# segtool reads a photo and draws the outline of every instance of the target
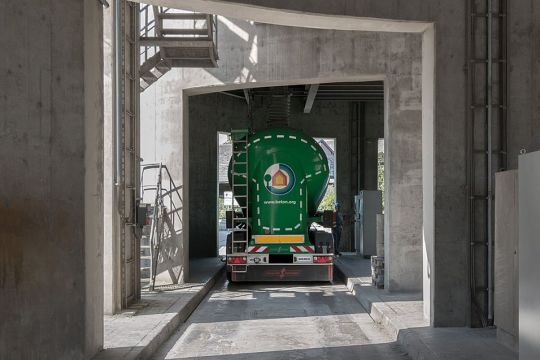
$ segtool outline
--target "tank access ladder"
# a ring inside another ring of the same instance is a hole
[[[231,138],[233,147],[231,184],[233,197],[232,210],[232,224],[231,247],[232,253],[247,253],[249,237],[249,208],[248,165],[248,141],[249,133],[247,129],[231,130]],[[239,273],[246,272],[245,267],[233,266],[232,273]]]

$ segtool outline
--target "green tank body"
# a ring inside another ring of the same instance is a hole
[[[234,169],[235,197],[240,206],[245,207],[247,198],[247,216],[250,229],[249,247],[265,245],[271,253],[287,253],[294,252],[292,246],[310,246],[308,231],[319,204],[325,193],[329,179],[329,167],[325,153],[315,140],[298,130],[287,128],[272,128],[250,134],[246,145],[248,160],[245,152],[233,148],[233,156],[229,165],[229,183],[233,183],[233,167]]]

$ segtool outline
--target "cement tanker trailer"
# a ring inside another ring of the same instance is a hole
[[[229,165],[229,181],[235,200],[232,211],[227,212],[227,223],[231,231],[227,240],[226,262],[228,280],[233,281],[331,281],[333,276],[333,239],[330,231],[318,226],[319,231],[314,229],[317,223],[331,224],[331,213],[322,215],[316,211],[325,193],[329,179],[329,167],[325,153],[315,140],[300,131],[288,128],[272,128],[250,134],[247,130],[232,130],[233,153]]]

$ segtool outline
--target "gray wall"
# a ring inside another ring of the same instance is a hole
[[[360,137],[361,141],[360,148],[360,153],[364,163],[361,167],[359,183],[358,186],[359,190],[377,190],[378,180],[378,139],[384,138],[384,121],[380,121],[384,119],[384,102],[368,102],[364,104],[364,108],[360,107]]]
[[[228,131],[232,128],[247,128],[247,108],[243,100],[220,94],[208,94],[210,95],[193,96],[190,100],[189,110],[191,122],[190,127],[190,146],[189,150],[190,168],[190,200],[189,204],[190,210],[189,225],[190,229],[189,246],[189,258],[200,257],[208,257],[217,256],[217,231],[216,227],[217,217],[216,209],[217,205],[217,131]]]
[[[519,300],[519,359],[524,360],[534,360],[540,358],[540,288],[538,284],[538,275],[540,271],[540,243],[538,239],[540,232],[540,223],[539,219],[540,209],[540,193],[537,188],[540,183],[540,152],[534,152],[519,157],[518,191],[519,195]]]
[[[495,225],[494,234],[495,238],[494,259],[494,316],[498,341],[516,351],[518,350],[518,342],[519,296],[518,285],[519,281],[518,244],[519,233],[518,214],[519,207],[518,200],[518,170],[497,173],[495,179]]]
[[[508,49],[509,59],[508,104],[509,108],[508,113],[509,120],[508,127],[508,169],[517,169],[519,152],[522,148],[530,152],[540,150],[540,100],[540,59],[537,55],[540,51],[540,4],[535,0],[509,1],[510,15],[509,21],[510,25]]]
[[[7,0],[2,2],[1,24],[3,34],[0,45],[4,52],[0,59],[0,160],[2,170],[0,177],[0,308],[0,352],[2,359],[84,359],[95,353],[103,342],[102,252],[102,147],[103,125],[101,5],[96,1],[61,0],[52,2],[24,2]]]

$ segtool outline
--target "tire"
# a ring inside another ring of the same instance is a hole
[[[226,254],[228,255],[232,253],[232,233],[230,233],[227,235],[226,242]]]
[[[226,273],[227,281],[230,283],[232,283],[232,273],[228,271]]]

